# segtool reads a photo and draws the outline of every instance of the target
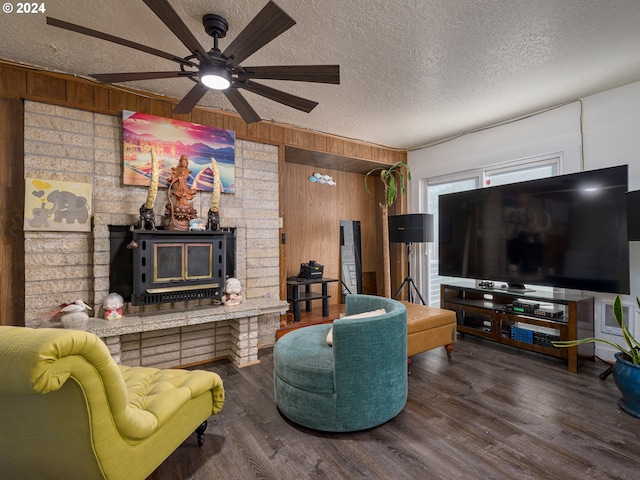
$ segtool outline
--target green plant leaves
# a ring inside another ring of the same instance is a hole
[[[366,174],[364,179],[365,189],[366,193],[370,193],[368,185],[368,177],[373,174],[379,172],[380,178],[383,183],[385,190],[385,197],[387,205],[391,206],[397,197],[399,185],[401,194],[406,193],[407,182],[411,179],[410,169],[405,162],[400,161],[387,168],[377,168],[373,169]],[[403,169],[406,170],[406,177],[403,171]]]
[[[628,348],[626,350],[623,346],[605,339],[590,337],[576,340],[560,341],[553,341],[552,344],[557,347],[573,347],[582,344],[596,342],[603,343],[613,347],[623,353],[635,364],[640,364],[640,344],[632,335],[623,320],[623,311],[620,296],[617,295],[613,305],[613,312],[617,322],[622,330],[624,340]],[[636,296],[636,301],[640,309],[640,299]]]

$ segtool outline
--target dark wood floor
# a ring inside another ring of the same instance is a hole
[[[296,329],[315,324],[330,323],[335,319],[340,317],[340,315],[345,313],[345,304],[333,304],[329,306],[328,316],[322,316],[322,308],[313,308],[311,312],[302,311],[300,317],[300,321],[294,323],[292,314],[291,313],[287,319],[287,324],[276,331],[276,339],[278,339],[285,334]]]
[[[617,405],[619,394],[612,377],[602,382],[598,376],[609,365],[599,361],[587,363],[578,374],[569,373],[562,361],[465,336],[456,343],[452,360],[448,361],[443,347],[414,357],[409,380],[409,397],[406,407],[396,418],[381,426],[367,431],[343,434],[320,433],[294,425],[280,415],[273,401],[273,366],[271,349],[261,351],[260,364],[239,370],[228,362],[218,362],[207,367],[222,375],[226,391],[226,403],[221,413],[210,419],[204,447],[198,448],[193,435],[151,475],[150,479],[229,479],[233,480],[252,479],[449,479],[638,479],[640,474],[640,420],[620,411]]]

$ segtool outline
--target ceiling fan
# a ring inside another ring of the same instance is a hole
[[[243,89],[296,109],[309,113],[319,103],[252,81],[261,79],[314,82],[332,84],[340,84],[339,65],[243,66],[239,64],[275,38],[297,23],[271,0],[222,52],[218,47],[218,40],[226,35],[229,23],[223,17],[213,14],[204,14],[203,23],[206,33],[213,37],[214,47],[207,51],[198,41],[166,0],[142,0],[192,53],[184,58],[144,45],[50,17],[46,17],[47,24],[125,46],[170,60],[179,64],[179,70],[169,71],[94,74],[89,75],[102,83],[114,83],[143,80],[182,77],[188,78],[197,83],[174,108],[173,113],[184,114],[191,112],[209,89],[221,90],[247,124],[262,120],[238,89]]]

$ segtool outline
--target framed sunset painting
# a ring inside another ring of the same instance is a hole
[[[187,182],[189,187],[204,191],[211,191],[213,187],[213,177],[214,173],[213,162],[216,162],[220,177],[222,193],[235,193],[235,131],[216,128],[124,110],[122,119],[123,133],[123,181],[125,185],[149,186],[151,172],[151,148],[155,151],[159,168],[159,185],[166,187],[171,176],[171,168],[176,166],[182,154],[188,157],[190,174]]]

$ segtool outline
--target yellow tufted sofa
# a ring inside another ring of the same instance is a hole
[[[0,477],[30,479],[144,479],[159,465],[198,427],[198,444],[202,444],[207,419],[221,410],[224,402],[224,390],[221,378],[212,372],[117,366],[101,339],[87,332],[62,329],[34,329],[22,327],[0,327]]]

